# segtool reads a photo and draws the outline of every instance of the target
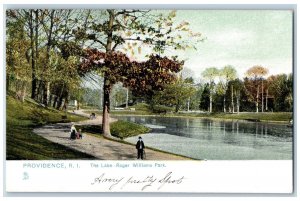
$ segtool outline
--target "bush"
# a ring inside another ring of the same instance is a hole
[[[130,122],[124,121],[120,121],[119,119],[119,121],[111,123],[111,134],[116,137],[121,138],[121,139],[133,136],[135,136],[149,132],[150,130],[149,128],[142,125]]]
[[[174,109],[173,108],[162,105],[155,105],[153,108],[153,112],[156,113],[165,113],[170,112]]]

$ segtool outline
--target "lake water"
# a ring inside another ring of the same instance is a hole
[[[193,118],[159,117],[141,116],[116,116],[117,119],[143,124],[151,128],[151,132],[142,136],[146,146],[198,159],[217,160],[288,160],[292,159],[293,129],[284,125],[271,124],[256,122],[249,122],[233,120],[234,121],[220,121],[207,119]],[[124,140],[135,143],[138,137],[131,137]]]

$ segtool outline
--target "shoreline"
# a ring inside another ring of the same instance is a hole
[[[288,123],[290,122],[283,121],[265,120],[261,120],[257,122],[254,122],[243,119],[226,118],[212,117],[204,117],[198,116],[200,117],[194,116],[176,115],[175,116],[169,115],[159,115],[151,114],[147,115],[135,114],[111,114],[110,113],[111,117],[118,116],[131,116],[144,117],[142,116],[149,117],[155,117],[176,118],[180,118],[197,119],[207,119],[221,121],[228,121],[226,122],[232,121],[230,122],[235,121],[235,122],[239,121],[249,123],[262,123],[275,124],[288,125],[292,125]]]
[[[182,155],[166,151],[158,149],[153,147],[148,147],[147,145],[147,149],[158,152],[165,154],[169,154],[177,157],[181,157],[186,159],[189,160],[197,160],[201,161],[205,159],[198,159]],[[113,139],[115,138],[108,138],[104,136],[101,136],[104,138],[108,140],[114,141],[117,142],[124,144],[126,144],[130,145],[135,146],[135,144],[124,140],[120,140],[119,138]],[[139,134],[142,135],[147,135],[147,133],[142,133],[144,134]],[[91,135],[93,135],[92,133]]]
[[[83,140],[69,140],[69,129],[72,123],[70,122],[68,123],[61,123],[47,124],[33,129],[33,133],[34,133],[50,141],[64,146],[70,149],[78,151],[93,156],[95,160],[136,160],[136,152],[135,145],[133,144],[114,137],[110,138],[104,137],[103,135],[88,133],[84,133]],[[193,159],[189,157],[161,150],[156,149],[151,147],[146,147],[147,156],[145,161],[150,160],[155,160],[160,161],[165,160],[169,161],[186,160],[199,160],[197,159]],[[86,120],[75,122],[75,126],[78,125],[101,125],[99,115],[97,119],[90,120]],[[80,116],[87,116],[82,112],[76,112]],[[111,122],[118,119],[110,118]]]
[[[204,116],[208,114],[204,113],[198,113],[200,114],[191,113],[190,115],[187,113],[181,114],[183,113],[175,114],[177,113],[156,114],[152,113],[146,114],[139,114],[139,111],[122,110],[120,111],[111,111],[110,114],[111,117],[116,116],[135,116],[156,117],[164,117],[168,118],[172,117],[176,118],[203,119],[208,119],[222,121],[238,121],[250,123],[259,123],[278,124],[285,125],[293,127],[294,126],[290,124],[289,120],[273,120],[261,119],[253,117],[250,119],[257,120],[259,121],[250,121],[246,119],[247,117],[243,118],[245,119],[239,118],[222,117]],[[291,118],[293,118],[293,112],[258,112],[260,113],[252,112],[241,112],[238,114],[243,115],[247,114],[251,115],[255,114],[260,115],[268,115],[268,114],[272,115],[278,113],[280,116],[280,113],[284,113],[291,114]],[[218,114],[225,115],[239,115],[236,113],[233,114],[229,113],[216,113],[218,116]],[[98,115],[101,115],[101,110],[92,110],[98,113]],[[89,109],[85,110],[84,108],[83,111],[92,111]],[[202,114],[203,116],[194,116],[197,115],[201,115]],[[136,112],[137,114],[134,113]],[[121,114],[124,113],[126,114]]]

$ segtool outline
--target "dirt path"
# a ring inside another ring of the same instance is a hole
[[[51,141],[74,149],[94,156],[98,159],[103,160],[136,160],[136,151],[135,146],[121,143],[106,139],[83,134],[83,139],[70,140],[70,131],[71,123],[59,123],[57,124],[52,124],[44,126],[43,127],[34,129],[35,133]],[[147,149],[146,150],[147,160],[186,160],[186,158]],[[93,120],[88,120],[74,123],[76,125],[100,125],[102,121],[102,117],[97,115],[97,118]],[[75,112],[77,115],[89,116],[80,110]],[[117,119],[110,119],[111,122]]]

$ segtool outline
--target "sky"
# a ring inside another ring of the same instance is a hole
[[[197,50],[188,50],[177,53],[181,58],[186,59],[185,66],[195,72],[195,77],[200,77],[203,70],[208,67],[214,67],[221,68],[227,65],[231,65],[235,67],[240,78],[245,77],[245,71],[255,65],[260,65],[269,69],[269,74],[291,73],[293,68],[292,63],[293,29],[293,15],[292,11],[286,10],[178,10],[176,18],[176,22],[185,21],[189,21],[191,30],[195,32],[200,32],[206,39],[197,45]]]

